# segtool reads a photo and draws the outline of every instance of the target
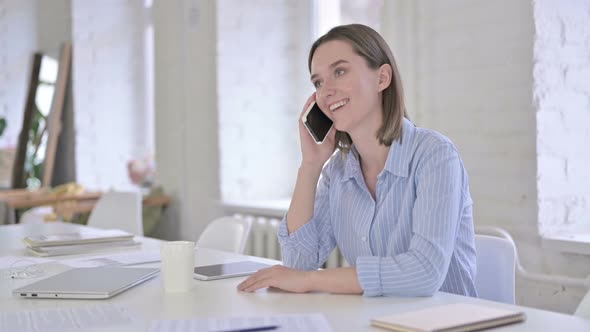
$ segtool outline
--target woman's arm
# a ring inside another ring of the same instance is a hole
[[[319,177],[322,169],[322,165],[302,165],[299,169],[295,188],[287,215],[287,225],[289,234],[293,233],[310,220],[312,219],[314,208],[314,200],[316,196],[316,189]]]
[[[261,270],[237,286],[238,290],[246,292],[253,292],[259,289],[269,287],[273,287],[293,292],[301,293],[314,291],[318,291],[343,294],[361,294],[363,291],[360,285],[355,268],[350,267],[311,271],[303,271],[289,268],[279,265],[269,268]]]
[[[319,291],[342,294],[362,294],[363,290],[359,282],[356,268],[352,267],[344,267],[342,268],[336,268],[314,271],[310,271],[310,275],[311,291]]]
[[[329,197],[330,179],[330,164],[323,171],[317,187],[311,183],[304,183],[308,180],[304,177],[299,179],[289,213],[281,222],[278,229],[278,239],[280,244],[283,264],[288,267],[304,270],[317,270],[326,260],[336,245],[331,226]],[[307,172],[301,168],[300,173]]]
[[[321,177],[323,167],[334,151],[335,130],[331,131],[323,144],[317,145],[299,120],[299,131],[302,154],[303,158],[299,169],[295,188],[287,214],[279,226],[278,237],[281,248],[282,259],[285,266],[306,270],[315,270],[321,266],[335,246],[335,241],[331,230],[329,204],[329,193],[330,181],[329,166],[324,169]],[[303,110],[308,108],[315,99],[315,95],[311,95]]]
[[[330,131],[324,143],[318,145],[304,127],[303,123],[300,119],[298,122],[300,141],[302,156],[302,161],[299,169],[295,188],[287,215],[288,234],[295,232],[312,218],[314,211],[314,200],[316,196],[316,189],[323,166],[333,153],[335,149],[335,129]],[[315,102],[315,93],[308,98],[301,114]]]

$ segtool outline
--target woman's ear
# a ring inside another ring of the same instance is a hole
[[[378,76],[379,74],[378,91],[379,92],[380,92],[384,90],[391,84],[392,74],[392,69],[391,65],[387,64],[384,64],[380,66]]]

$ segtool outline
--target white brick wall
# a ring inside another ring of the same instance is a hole
[[[221,0],[217,2],[218,24],[218,83],[221,159],[221,186],[223,199],[266,199],[289,198],[292,192],[300,155],[297,121],[304,102],[313,91],[309,78],[307,66],[307,55],[314,38],[312,28],[313,1],[284,0],[276,1],[261,0],[253,1]],[[366,0],[362,1],[342,1],[341,8],[343,17],[342,24],[361,22],[379,28],[379,11],[383,0]]]
[[[298,117],[305,101],[313,91],[307,75],[307,51],[312,42],[309,8],[305,1],[290,0],[274,1],[263,0],[251,1],[223,0],[217,1],[218,29],[218,83],[220,138],[221,182],[222,198],[227,199],[273,199],[289,197],[292,192],[300,155],[297,124]]]
[[[584,81],[583,66],[588,67],[587,49],[580,57],[575,55],[581,45],[588,48],[587,26],[582,28],[590,12],[581,1],[536,1],[534,7],[530,1],[395,1],[388,10],[403,10],[411,18],[389,26],[385,35],[398,37],[390,41],[396,54],[401,48],[402,58],[412,67],[401,70],[411,75],[406,91],[416,105],[408,112],[419,125],[439,130],[450,137],[458,147],[469,173],[476,225],[494,225],[508,229],[517,242],[521,262],[529,271],[564,274],[583,278],[590,273],[590,259],[584,256],[567,255],[540,248],[539,219],[546,227],[552,222],[563,223],[583,215],[589,201],[578,196],[572,199],[568,194],[575,190],[588,192],[588,175],[584,174],[587,151],[575,153],[564,142],[564,137],[571,142],[589,142],[587,129],[572,135],[574,126],[588,129],[588,95],[579,91],[589,87]],[[553,285],[532,283],[526,280],[517,280],[517,303],[571,313],[586,291]],[[537,14],[546,10],[549,17],[562,17],[551,22],[558,26],[566,22],[563,11],[584,13],[584,19],[572,19],[576,28],[557,32],[548,26],[549,18]],[[566,85],[566,76],[577,91],[557,92],[567,97],[578,111],[557,112],[564,104],[549,89]],[[557,59],[566,59],[574,64],[568,72],[554,66]],[[537,204],[537,180],[539,195],[551,194],[551,199],[543,199]],[[410,34],[399,38],[394,29],[402,29]],[[581,157],[585,162],[573,162],[575,155]],[[558,186],[565,179],[569,187]],[[540,46],[546,51],[539,57]],[[576,187],[575,181],[582,181],[581,185]],[[545,38],[556,43],[549,45]],[[548,62],[547,67],[538,65]]]
[[[357,23],[367,25],[380,32],[381,24],[381,14],[384,0],[340,0],[341,20],[341,24],[348,24]]]
[[[590,23],[590,2],[575,0],[559,1],[535,0],[534,5],[536,35],[534,53],[534,68],[535,82],[533,88],[537,112],[537,127],[539,211],[539,225],[542,233],[550,233],[558,231],[586,230],[590,232],[590,175],[588,171],[590,163],[590,151],[587,144],[590,140]]]
[[[30,0],[0,0],[0,115],[7,118],[7,127],[0,141],[0,148],[11,146],[16,146],[22,124],[25,101],[27,93],[30,70],[33,54],[36,50],[37,42],[37,10],[36,1]]]
[[[126,164],[129,159],[142,157],[153,152],[153,142],[147,141],[149,128],[145,128],[144,117],[149,116],[146,100],[144,39],[145,13],[142,0],[126,1],[113,0],[96,2],[80,0],[72,0],[73,64],[74,98],[77,161],[76,170],[78,181],[91,188],[104,189],[111,187],[122,188],[130,185],[127,173]]]

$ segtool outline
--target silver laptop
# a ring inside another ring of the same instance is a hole
[[[96,268],[75,268],[17,289],[12,290],[13,296],[25,298],[58,298],[81,299],[106,299],[118,294],[155,276],[160,268],[134,268],[112,267],[98,267]]]

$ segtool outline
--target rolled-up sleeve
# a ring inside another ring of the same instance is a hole
[[[428,296],[437,292],[445,280],[454,248],[457,229],[460,222],[463,202],[463,167],[455,147],[449,142],[437,142],[419,159],[416,168],[416,196],[412,214],[412,235],[408,251],[391,257],[365,256],[357,256],[356,265],[359,280],[365,296],[395,295],[410,296]]]
[[[278,235],[283,263],[286,266],[298,269],[307,270],[314,270],[320,268],[324,263],[336,245],[331,226],[330,213],[329,193],[330,187],[330,162],[323,170],[316,192],[314,203],[314,210],[312,218],[305,224],[293,233],[289,234],[287,224],[287,216],[284,217],[279,226]]]

